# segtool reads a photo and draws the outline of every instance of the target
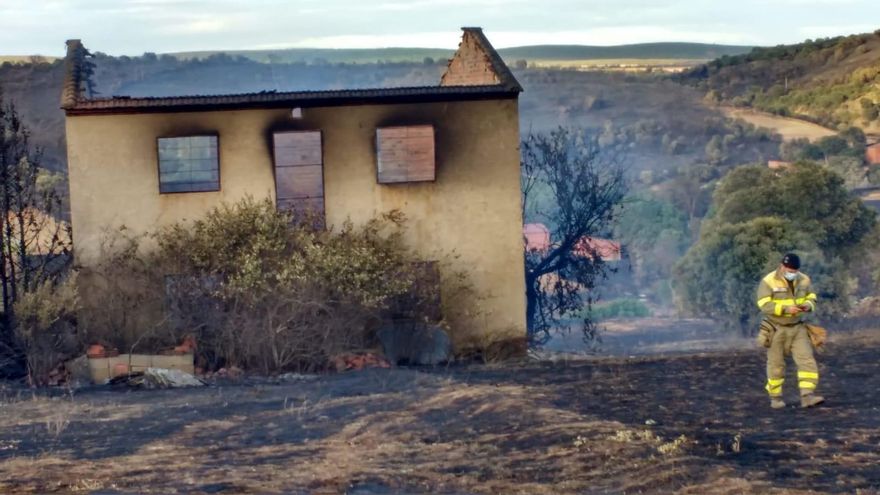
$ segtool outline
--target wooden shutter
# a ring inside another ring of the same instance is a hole
[[[278,209],[289,209],[298,215],[307,213],[315,215],[322,228],[325,220],[324,203],[324,190],[322,148],[322,137],[320,131],[293,131],[275,133],[273,137],[274,145],[276,198]]]
[[[428,124],[427,125],[377,128],[377,141],[378,183],[389,183],[435,181],[435,159],[434,128]]]

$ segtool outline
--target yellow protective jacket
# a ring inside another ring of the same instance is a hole
[[[756,297],[757,304],[767,320],[774,324],[783,325],[793,325],[801,322],[804,314],[790,315],[784,313],[784,309],[789,306],[806,305],[811,312],[816,310],[816,294],[812,291],[810,278],[805,274],[799,272],[797,278],[791,282],[787,281],[783,276],[781,268],[766,275],[759,284]]]

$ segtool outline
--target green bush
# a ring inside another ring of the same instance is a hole
[[[748,333],[756,328],[755,321],[759,316],[754,300],[754,292],[761,277],[778,265],[783,253],[794,250],[802,254],[806,271],[820,290],[821,315],[837,317],[846,313],[855,287],[851,283],[853,265],[847,261],[859,259],[869,235],[877,227],[876,215],[844,187],[844,179],[821,165],[802,162],[779,174],[761,166],[738,167],[726,175],[715,190],[711,216],[703,224],[699,241],[691,247],[675,268],[674,279],[675,292],[682,309],[696,316],[710,315],[721,323]]]
[[[37,286],[33,290],[21,295],[15,304],[15,337],[25,356],[29,381],[32,385],[45,385],[51,370],[64,360],[74,357],[80,350],[76,337],[76,315],[81,305],[76,284],[76,273],[58,283],[47,281]]]
[[[313,370],[324,366],[333,355],[374,345],[374,330],[397,298],[415,291],[420,271],[417,257],[403,245],[403,217],[394,212],[357,227],[347,222],[338,231],[313,229],[310,222],[294,223],[288,213],[277,211],[270,200],[245,199],[237,204],[220,206],[195,223],[173,225],[151,236],[155,249],[141,249],[138,241],[127,241],[91,275],[98,282],[91,291],[86,333],[91,340],[106,341],[122,349],[154,350],[179,343],[184,336],[194,336],[198,344],[198,355],[202,365],[208,368],[233,365],[265,373],[287,370]],[[426,300],[436,288],[419,286],[417,299]],[[108,307],[106,300],[122,301]]]
[[[605,303],[594,305],[590,310],[585,310],[591,319],[598,321],[614,318],[631,318],[648,317],[652,315],[651,310],[641,301],[637,299],[620,299]]]
[[[875,166],[871,166],[867,174],[867,178],[868,182],[872,185],[880,185],[880,167]]]

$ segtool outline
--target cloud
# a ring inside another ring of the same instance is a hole
[[[750,44],[752,38],[746,34],[734,32],[722,32],[714,29],[700,30],[681,28],[640,25],[642,26],[605,27],[575,31],[509,31],[487,32],[494,46],[501,47],[546,44],[612,45],[670,41],[733,44]]]
[[[752,40],[748,36],[733,32],[724,33],[716,30],[696,31],[650,26],[630,26],[622,27],[587,29],[580,31],[502,31],[486,30],[486,35],[497,48],[517,46],[553,44],[570,45],[574,44],[587,45],[612,45],[667,41],[673,40],[678,41],[732,44],[750,44]],[[263,49],[272,48],[354,48],[411,47],[456,48],[461,35],[459,30],[424,33],[420,32],[386,35],[346,35],[305,38],[290,44],[281,43],[265,44],[255,48]]]
[[[278,43],[271,45],[260,45],[263,47],[267,46],[291,48],[367,48],[400,47],[451,48],[457,47],[461,35],[459,29],[449,31],[380,35],[343,35],[305,38],[289,44]]]
[[[231,28],[233,23],[229,20],[220,18],[210,18],[208,19],[196,19],[165,26],[161,28],[161,32],[168,35],[190,35],[212,33],[221,33]]]
[[[431,9],[439,10],[464,7],[470,9],[482,7],[502,7],[506,9],[514,8],[514,4],[534,4],[529,0],[421,0],[414,0],[410,1],[387,1],[376,4],[367,4],[368,8],[372,9],[390,11],[411,11]]]
[[[483,26],[494,45],[501,47],[532,44],[621,44],[654,41],[686,41],[771,45],[796,42],[808,38],[873,31],[880,26],[880,19],[872,25],[872,16],[876,18],[876,0],[707,0],[541,0],[379,0],[375,2],[353,0],[0,0],[0,54],[30,54],[63,55],[64,38],[82,38],[90,48],[114,54],[256,47],[360,47],[413,46],[453,48],[458,44],[460,26]]]
[[[807,26],[799,28],[798,31],[803,38],[820,38],[873,32],[880,26],[880,22],[876,24],[863,24],[841,25],[827,25]]]

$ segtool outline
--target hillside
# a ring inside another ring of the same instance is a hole
[[[45,57],[38,55],[23,56],[15,55],[0,55],[0,64],[8,63],[15,64],[24,64],[33,63],[52,62],[58,59],[56,57]]]
[[[613,46],[551,45],[517,47],[502,49],[498,52],[506,59],[547,60],[615,59],[712,59],[727,55],[731,56],[746,53],[753,48],[748,46],[693,43],[665,42],[663,43],[647,43]]]
[[[515,47],[500,49],[499,53],[511,65],[517,60],[536,62],[547,60],[555,61],[616,59],[709,60],[723,56],[739,55],[747,52],[752,48],[747,46],[668,42],[664,43],[648,43],[612,46],[561,45],[542,45]],[[289,63],[374,63],[381,61],[386,63],[435,61],[449,59],[455,50],[420,48],[340,49],[292,48],[275,50],[208,51],[170,53],[177,59],[204,59],[219,53],[247,58],[258,62]]]
[[[805,41],[799,44],[755,49],[746,54],[722,57],[688,71],[682,77],[682,81],[706,91],[708,100],[756,109],[781,115],[803,118],[831,127],[855,125],[871,132],[880,128],[880,30],[874,33]]]

